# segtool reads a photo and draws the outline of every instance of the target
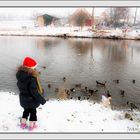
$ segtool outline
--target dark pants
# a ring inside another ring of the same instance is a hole
[[[26,118],[27,121],[29,114],[30,116],[29,121],[37,121],[37,118],[36,113],[37,113],[36,109],[35,109],[27,108],[29,109],[24,109],[22,118]]]

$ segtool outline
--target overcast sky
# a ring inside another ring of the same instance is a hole
[[[0,14],[1,18],[3,16],[7,16],[7,17],[12,15],[13,18],[13,16],[18,17],[24,18],[28,17],[32,17],[34,15],[44,14],[45,13],[60,17],[65,17],[72,14],[76,9],[79,9],[77,8],[0,8]],[[108,9],[109,8],[95,8],[95,15],[98,16],[104,11]],[[91,13],[92,13],[92,8],[85,8]],[[136,8],[131,8],[131,10],[134,16],[134,12]],[[138,11],[138,15],[140,15],[140,8]]]

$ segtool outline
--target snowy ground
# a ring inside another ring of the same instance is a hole
[[[84,37],[93,38],[91,37],[100,38],[112,38],[129,39],[140,39],[140,29],[124,32],[120,29],[119,28],[117,29],[99,30],[91,31],[91,27],[84,27],[82,30],[78,27],[57,27],[53,26],[41,27],[28,27],[24,29],[18,29],[20,28],[15,29],[11,28],[12,29],[4,29],[0,27],[0,35],[8,35],[25,36],[59,36],[65,36],[63,35],[70,37]]]
[[[139,117],[140,119],[140,114],[138,111],[134,111],[133,114],[133,121],[129,120],[124,117],[125,112],[124,111],[120,111],[112,110],[111,109],[102,107],[101,105],[96,103],[86,101],[66,100],[68,101],[49,100],[44,106],[40,106],[37,110],[38,114],[38,128],[33,132],[139,132],[140,130],[140,124]],[[1,98],[0,105],[1,114],[0,117],[0,132],[29,132],[28,129],[22,130],[20,129],[19,125],[19,121],[23,110],[20,106],[19,104],[19,100],[18,96],[13,93],[4,92],[0,92],[0,100]]]

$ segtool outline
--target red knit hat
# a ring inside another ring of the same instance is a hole
[[[23,62],[23,66],[34,69],[35,68],[37,67],[37,62],[33,59],[29,57],[26,57]]]

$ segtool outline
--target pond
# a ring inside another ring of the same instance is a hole
[[[132,102],[136,104],[136,106],[140,107],[140,54],[140,41],[132,40],[114,40],[108,39],[74,38],[69,38],[65,39],[61,38],[41,37],[10,36],[0,36],[0,65],[1,63],[0,72],[0,91],[9,91],[18,93],[18,90],[16,86],[16,79],[15,75],[17,68],[22,62],[25,56],[30,56],[37,60],[39,64],[38,70],[41,72],[40,76],[42,85],[45,91],[45,96],[48,98],[57,98],[57,94],[55,91],[56,88],[61,88],[61,87],[69,89],[75,87],[75,84],[81,84],[81,88],[76,88],[76,92],[70,94],[70,98],[71,97],[77,100],[80,95],[81,99],[87,99],[87,94],[80,91],[86,87],[93,89],[98,90],[97,94],[90,96],[90,100],[100,101],[103,94],[107,94],[106,93],[108,89],[112,97],[112,104],[115,106],[126,107],[127,101]],[[106,88],[96,86],[96,80],[103,82],[107,81]],[[125,91],[123,98],[121,94],[121,90]],[[63,81],[63,77],[66,77],[66,82]],[[48,88],[48,84],[51,84],[51,89]],[[113,80],[119,80],[119,83],[117,83]],[[133,80],[137,81],[134,83],[131,81]],[[41,67],[46,66],[46,69]]]

